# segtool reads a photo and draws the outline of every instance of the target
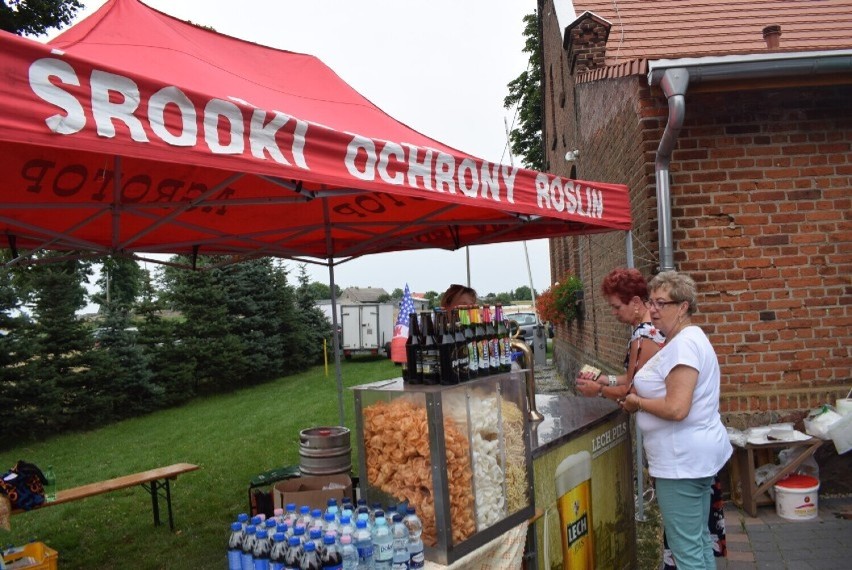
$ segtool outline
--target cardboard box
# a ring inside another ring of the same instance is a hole
[[[284,508],[287,503],[295,503],[298,508],[304,505],[314,508],[325,509],[329,498],[336,498],[339,504],[345,495],[352,498],[352,480],[348,474],[337,474],[322,476],[307,476],[297,477],[276,483],[273,488],[274,508]]]

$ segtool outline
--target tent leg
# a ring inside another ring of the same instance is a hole
[[[345,427],[345,416],[343,400],[343,390],[340,357],[340,352],[338,328],[338,319],[337,302],[335,292],[334,267],[332,259],[328,259],[329,279],[330,282],[333,332],[332,339],[332,347],[334,355],[335,368],[338,396],[339,420],[339,426]]]

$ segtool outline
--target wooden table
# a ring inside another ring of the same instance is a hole
[[[797,441],[774,441],[763,444],[746,443],[745,447],[734,446],[734,453],[731,459],[731,493],[733,501],[749,515],[753,517],[757,516],[757,505],[774,503],[766,492],[780,480],[793,473],[809,458],[813,456],[817,449],[822,445],[823,441],[818,438],[811,437],[805,440]],[[756,460],[760,460],[765,463],[774,462],[776,452],[786,448],[804,448],[795,459],[780,468],[776,474],[758,486],[755,481]]]

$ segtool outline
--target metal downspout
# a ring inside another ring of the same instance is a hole
[[[660,271],[674,270],[670,181],[670,168],[671,156],[684,121],[685,111],[685,96],[689,83],[689,71],[685,68],[666,69],[660,84],[662,89],[667,98],[669,107],[668,122],[660,141],[655,162],[657,207],[658,213],[658,229],[660,256]]]

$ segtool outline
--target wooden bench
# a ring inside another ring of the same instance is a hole
[[[174,530],[173,518],[170,489],[170,481],[176,479],[179,475],[199,469],[197,465],[186,463],[179,463],[168,466],[72,488],[58,491],[56,500],[43,503],[32,510],[45,508],[135,486],[140,485],[150,494],[151,498],[154,522],[156,526],[160,525],[159,502],[160,491],[164,491],[164,496],[167,504],[170,530]],[[14,509],[11,514],[27,512],[21,509]]]

